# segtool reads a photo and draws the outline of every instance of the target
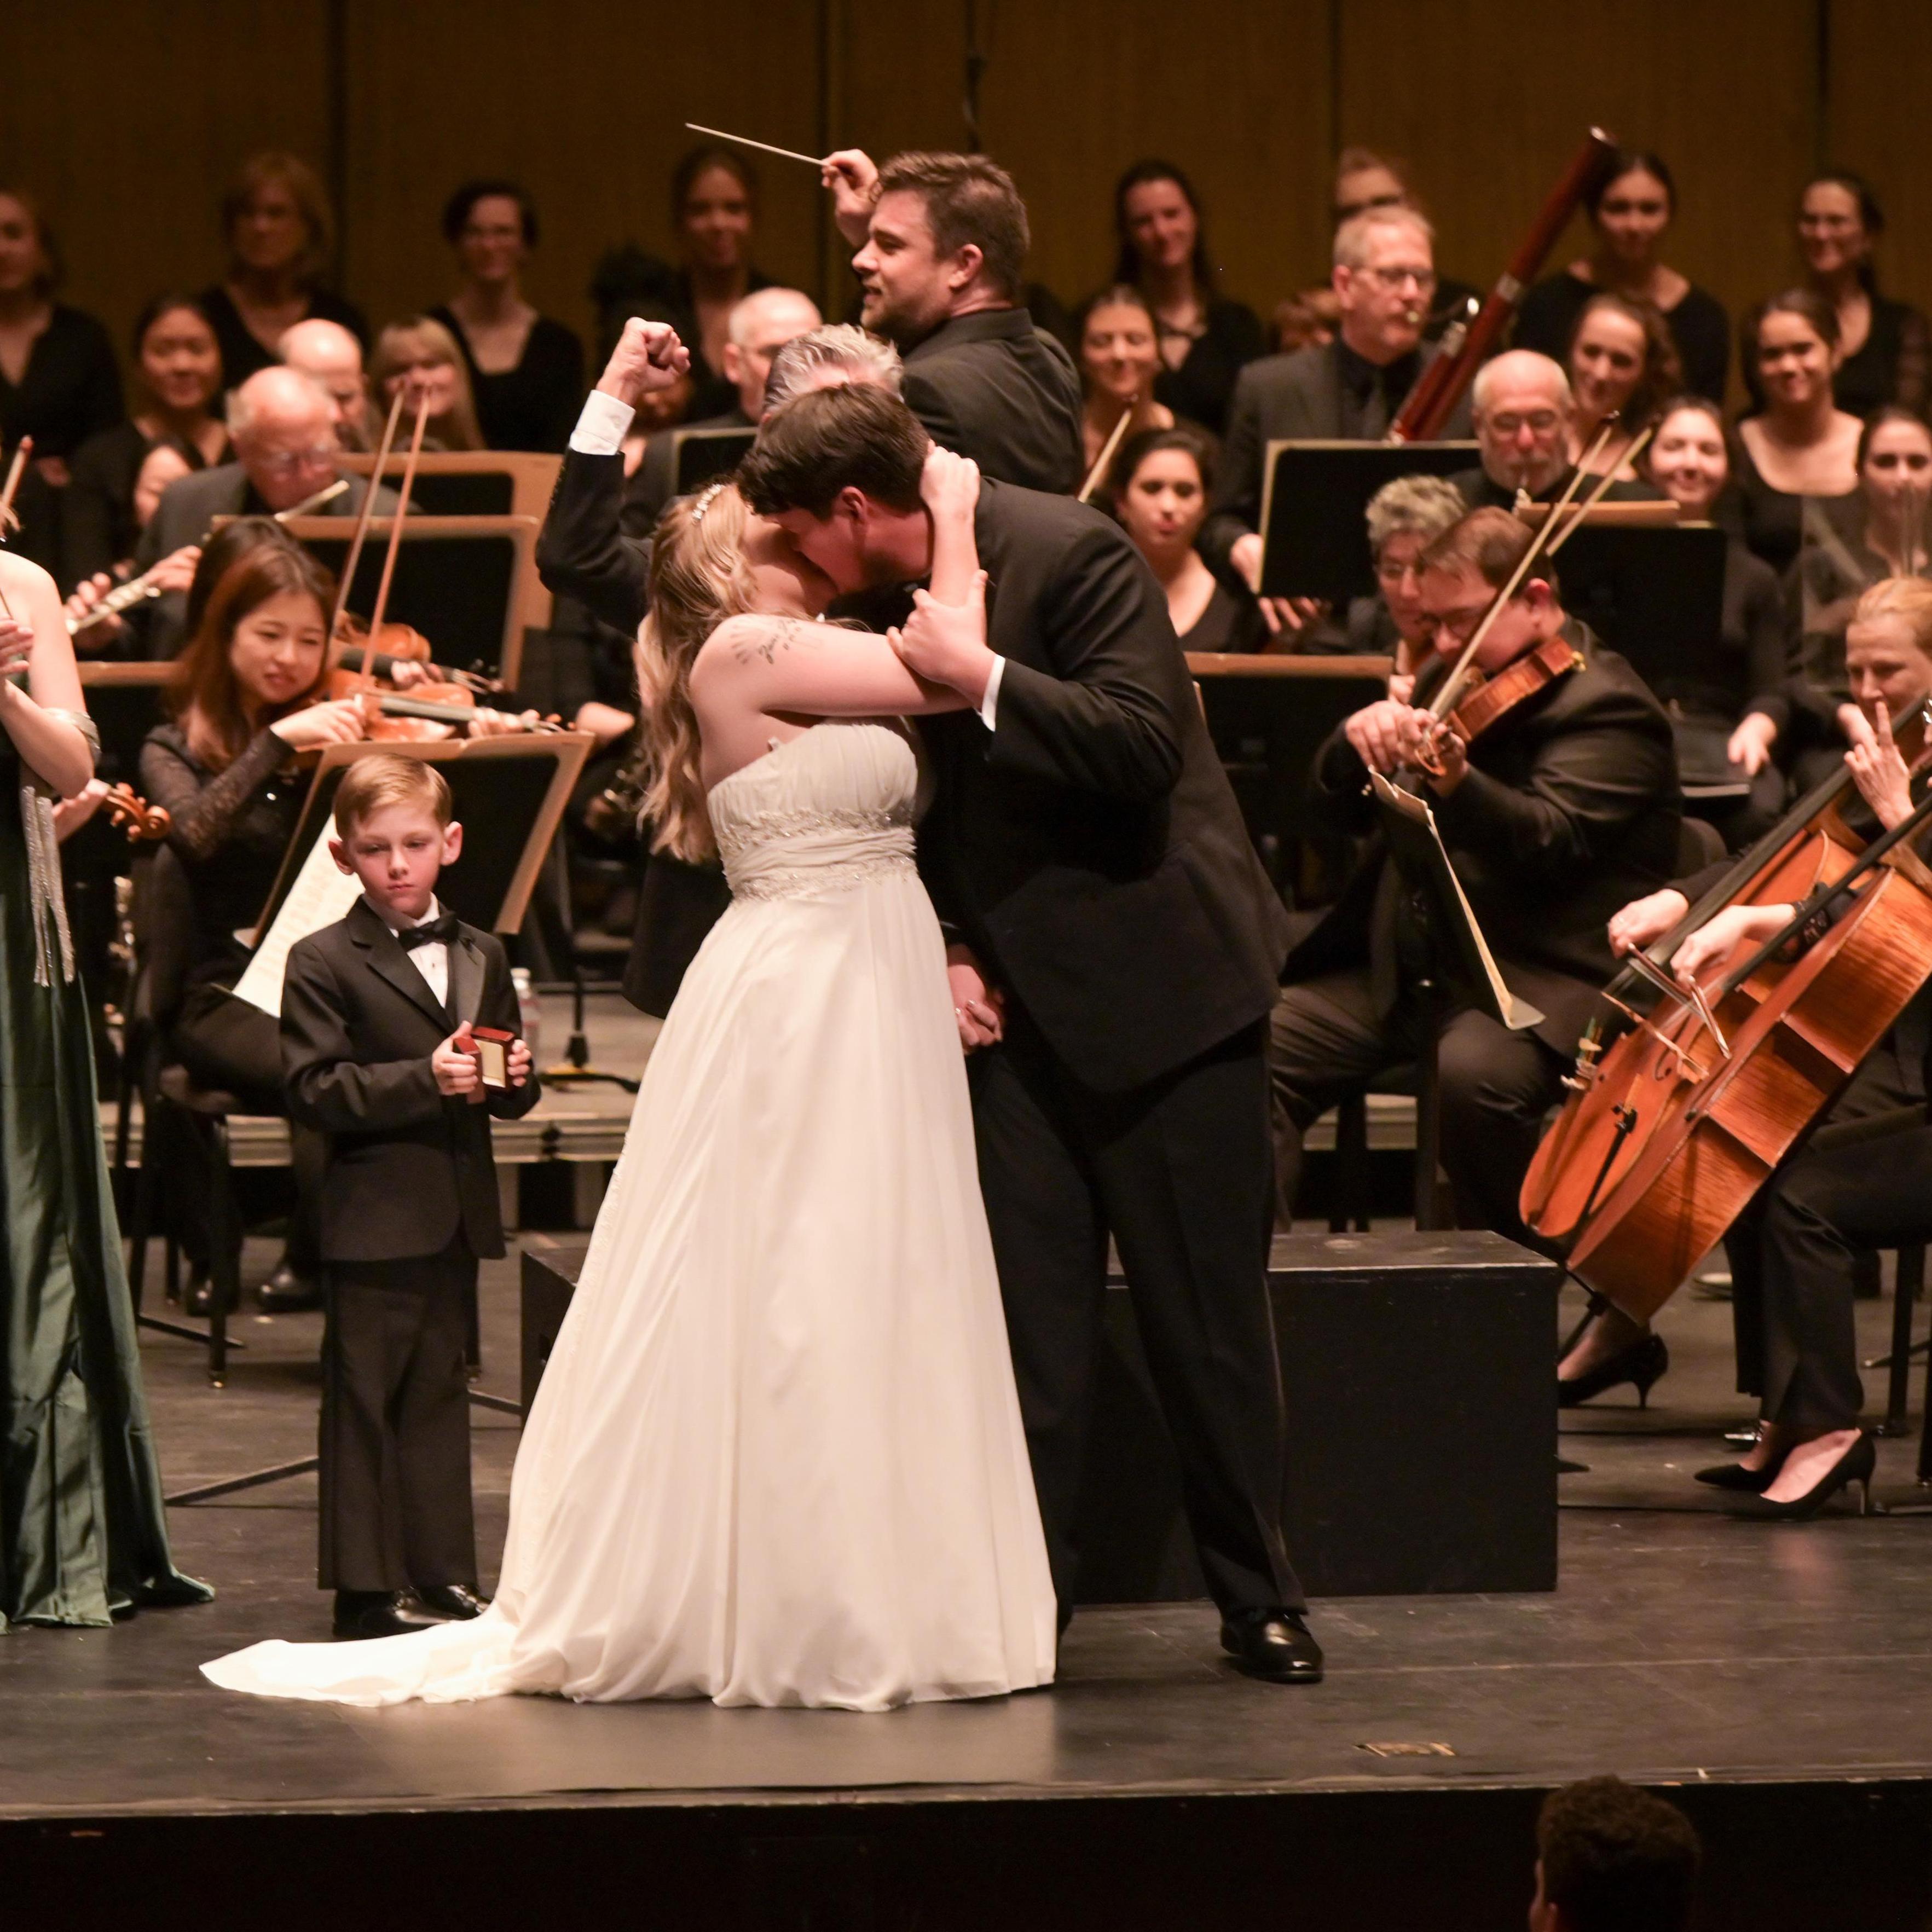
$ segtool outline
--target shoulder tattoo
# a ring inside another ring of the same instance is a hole
[[[774,662],[777,652],[799,640],[806,628],[796,619],[779,618],[760,632],[747,625],[733,643],[734,657],[741,664],[748,664],[755,656],[770,666]]]

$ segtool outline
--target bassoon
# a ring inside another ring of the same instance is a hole
[[[1463,329],[1459,344],[1445,344],[1417,382],[1388,430],[1387,440],[1401,443],[1437,438],[1484,360],[1492,352],[1515,314],[1522,296],[1582,201],[1616,164],[1618,143],[1604,130],[1593,127],[1542,207],[1472,322]]]

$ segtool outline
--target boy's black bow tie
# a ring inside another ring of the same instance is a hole
[[[406,951],[427,944],[452,943],[457,938],[460,922],[456,914],[446,911],[432,920],[397,933],[398,940]]]

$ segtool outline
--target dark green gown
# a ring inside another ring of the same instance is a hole
[[[0,1445],[0,1621],[98,1627],[142,1604],[205,1602],[213,1592],[175,1569],[170,1552],[159,1475],[142,1390],[136,1330],[100,1131],[90,1033],[82,988],[50,901],[36,914],[17,754],[0,732],[0,1394],[5,1402],[5,1436]]]

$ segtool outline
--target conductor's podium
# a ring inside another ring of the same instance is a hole
[[[1291,1557],[1308,1592],[1318,1596],[1548,1591],[1557,1582],[1557,1451],[1554,1356],[1557,1266],[1491,1233],[1394,1232],[1351,1236],[1293,1234],[1275,1238],[1268,1274],[1288,1418],[1284,1521]],[[1125,1282],[1114,1279],[1106,1294],[1104,1340],[1080,1530],[1079,1601],[1089,1604],[1179,1600],[1205,1594],[1183,1514],[1174,1456],[1152,1391]],[[572,1295],[584,1251],[560,1248],[523,1256],[523,1400],[527,1408]]]

